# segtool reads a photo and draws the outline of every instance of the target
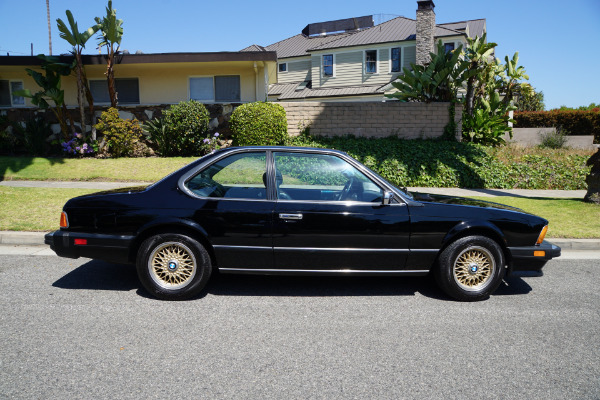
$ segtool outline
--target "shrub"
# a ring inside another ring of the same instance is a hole
[[[62,149],[64,153],[70,156],[76,156],[80,157],[93,155],[94,153],[98,151],[98,145],[97,141],[86,138],[83,134],[79,133],[75,133],[69,141],[63,142],[61,144]]]
[[[116,108],[111,107],[106,111],[102,113],[98,123],[94,127],[105,136],[108,147],[108,152],[111,156],[116,157],[129,156],[133,155],[135,146],[142,136],[142,129],[137,119],[130,120],[128,119],[121,119]]]
[[[288,145],[339,149],[348,153],[397,186],[446,187],[520,189],[586,189],[585,179],[590,167],[585,166],[590,152],[576,150],[524,149],[512,146],[490,147],[467,142],[448,142],[432,140],[404,140],[393,137],[377,139],[346,137],[317,137],[302,135],[288,140]]]
[[[148,135],[148,139],[161,156],[167,157],[176,155],[177,151],[174,145],[173,136],[164,121],[164,118],[156,118],[143,124],[143,129]]]
[[[554,110],[550,111],[526,112],[514,112],[514,118],[516,122],[515,126],[521,128],[556,127],[561,127],[567,131],[569,135],[584,135],[589,134],[595,136],[595,143],[600,143],[600,112],[583,110]]]
[[[183,156],[198,155],[202,154],[202,143],[205,133],[208,129],[209,119],[209,113],[204,105],[194,100],[190,100],[171,106],[163,112],[164,123],[166,131],[170,134],[170,139],[163,139],[161,145],[163,150],[166,154],[161,155],[174,155]]]
[[[257,102],[244,104],[236,108],[231,116],[230,123],[230,127],[232,134],[233,144],[241,146],[264,145],[276,145],[283,144],[287,138],[287,119],[285,109],[279,104],[267,102]]]
[[[567,133],[559,127],[547,132],[540,133],[540,137],[541,141],[540,147],[543,148],[558,149],[563,148],[567,141],[567,136],[566,138]]]
[[[49,150],[49,145],[48,140],[52,133],[50,126],[43,117],[35,117],[26,120],[24,126],[18,123],[12,123],[13,134],[16,140],[16,144],[21,145],[27,154],[37,156],[42,156],[47,154]]]

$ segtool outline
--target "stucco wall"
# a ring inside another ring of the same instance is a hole
[[[365,102],[280,102],[287,112],[288,126],[288,133],[293,136],[299,135],[305,127],[310,127],[311,135],[335,136],[353,135],[359,137],[375,137],[398,136],[406,139],[431,138],[436,138],[442,135],[445,127],[449,121],[448,103],[435,103]],[[461,139],[461,125],[462,105],[456,105],[457,140]]]

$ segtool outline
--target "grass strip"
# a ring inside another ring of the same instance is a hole
[[[197,159],[197,157],[147,158],[134,158],[100,159],[86,158],[80,159],[58,158],[22,157],[0,157],[0,180],[50,180],[73,181],[129,181],[154,182],[189,163]]]
[[[0,186],[0,230],[27,231],[49,231],[58,229],[59,216],[65,202],[73,197],[97,191],[98,190],[45,188],[18,188]],[[586,203],[579,199],[547,199],[506,197],[472,197],[479,199],[501,203],[520,208],[526,211],[544,217],[550,221],[548,237],[563,238],[600,238],[600,206]]]

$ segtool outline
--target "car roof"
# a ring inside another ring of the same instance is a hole
[[[300,152],[305,151],[315,152],[332,153],[336,153],[340,154],[347,155],[347,153],[343,151],[334,149],[324,148],[309,147],[287,146],[232,146],[220,150],[217,152],[222,152],[233,151],[241,149],[246,150],[260,150],[283,151],[296,151]]]

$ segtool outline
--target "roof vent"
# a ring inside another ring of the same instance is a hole
[[[358,17],[338,20],[308,24],[301,32],[306,36],[314,36],[318,35],[323,36],[334,33],[356,31],[362,29],[369,28],[374,26],[373,15]]]

